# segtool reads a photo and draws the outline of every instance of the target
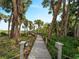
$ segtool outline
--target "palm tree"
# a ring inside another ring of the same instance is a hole
[[[43,23],[44,22],[39,19],[38,19],[34,21],[36,25],[37,24],[38,25],[38,29],[40,29],[43,24]]]
[[[43,25],[43,31],[46,34],[46,38],[48,36],[50,25],[49,23],[46,23]],[[47,33],[47,34],[46,33]]]
[[[35,25],[36,23],[38,27],[38,31],[39,33],[39,29],[43,26],[43,21],[39,19],[38,19],[34,21]]]

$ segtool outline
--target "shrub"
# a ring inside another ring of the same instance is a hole
[[[8,34],[4,32],[2,32],[1,31],[0,36],[8,36]]]
[[[48,43],[48,45],[47,46],[52,57],[52,59],[56,59],[56,54],[57,52],[55,46],[55,42],[60,42],[64,44],[63,48],[63,59],[66,59],[66,57],[64,55],[68,56],[67,59],[68,57],[74,58],[75,54],[78,54],[79,52],[78,50],[77,52],[77,46],[78,48],[79,44],[78,40],[73,37],[67,37],[69,36],[57,38],[55,35],[53,36],[52,37]]]
[[[7,36],[0,37],[0,59],[12,59],[12,57],[13,57],[19,54],[20,52],[19,52],[21,50],[19,49],[19,45],[16,45],[16,41],[14,39],[10,39]],[[32,46],[34,42],[35,37],[31,35],[28,35],[28,36],[22,36],[20,37],[20,40],[25,40],[25,41],[28,41],[31,42],[31,43],[29,43]],[[13,59],[20,59],[17,57]],[[31,44],[32,43],[32,44]],[[30,46],[29,46],[30,47]]]
[[[0,56],[0,59],[7,59],[6,55],[5,57],[1,56]]]

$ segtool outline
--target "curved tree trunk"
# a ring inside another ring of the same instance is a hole
[[[52,35],[52,32],[56,32],[57,31],[57,27],[56,23],[57,25],[56,20],[57,16],[54,16],[51,24],[50,24],[48,36],[48,39],[50,39]]]
[[[13,6],[12,14],[13,14],[12,22],[11,31],[11,35],[10,33],[11,36],[9,37],[14,38],[16,39],[16,43],[18,43],[19,39],[18,40],[19,36],[19,32],[18,29],[19,31],[18,27],[19,23],[18,22],[18,0],[12,0]]]
[[[54,4],[54,0],[51,0],[51,5],[53,12],[53,18],[51,23],[49,32],[48,37],[48,39],[50,39],[52,35],[52,32],[56,32],[57,34],[57,25],[55,24],[57,24],[56,20],[59,10],[61,6],[62,0],[58,0],[58,2],[55,6]]]
[[[13,16],[12,20],[12,24],[11,29],[10,38],[14,38],[15,37],[14,34],[15,26],[15,22],[17,18],[16,15],[17,17],[17,7],[16,0],[12,0],[13,7],[12,5],[13,8],[12,9]]]
[[[14,18],[13,17],[12,22],[11,29],[10,38],[14,38],[15,36],[14,32],[15,26]]]

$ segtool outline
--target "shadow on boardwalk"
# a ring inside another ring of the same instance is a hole
[[[33,47],[30,54],[29,55],[28,59],[51,59],[51,57],[47,49],[42,37],[39,35],[37,35],[37,37]]]

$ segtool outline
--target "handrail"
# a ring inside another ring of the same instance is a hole
[[[68,57],[69,59],[73,59],[73,58],[64,54],[63,55],[64,57]],[[53,52],[57,52],[56,48],[51,48],[55,51]],[[48,45],[50,45],[49,42]],[[54,47],[52,46],[51,46],[49,47]]]

